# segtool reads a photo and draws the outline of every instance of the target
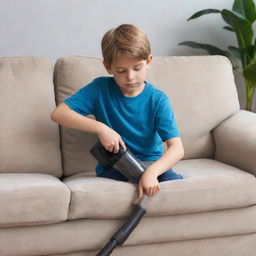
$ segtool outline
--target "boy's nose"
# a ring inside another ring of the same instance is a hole
[[[132,81],[134,78],[134,73],[132,71],[128,71],[130,72],[127,72],[127,80]]]

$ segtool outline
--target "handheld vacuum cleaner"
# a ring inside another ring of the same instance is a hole
[[[116,169],[126,177],[133,183],[138,183],[146,167],[143,163],[132,154],[128,149],[125,150],[120,146],[119,152],[115,153],[111,152],[105,149],[102,144],[98,141],[95,145],[90,151],[91,153],[102,166],[107,169],[114,168]],[[116,246],[122,245],[139,223],[142,218],[146,212],[145,208],[145,204],[148,198],[145,194],[140,201],[136,204],[134,209],[130,217],[126,221],[112,237],[109,241],[104,247],[96,256],[107,256],[112,253]]]

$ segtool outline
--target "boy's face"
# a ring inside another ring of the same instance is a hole
[[[121,90],[125,96],[132,97],[136,96],[141,92],[142,92],[145,86],[145,82],[146,72],[148,65],[151,61],[152,60],[152,56],[150,55],[148,59],[149,60],[138,60],[125,57],[120,58],[112,63],[110,67],[103,62],[104,65],[109,74],[113,74],[115,80]]]

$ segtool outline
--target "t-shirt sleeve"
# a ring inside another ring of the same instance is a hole
[[[155,120],[156,124],[156,128],[158,133],[162,140],[163,141],[180,136],[179,133],[174,114],[169,98],[166,96],[159,101],[159,103],[157,107]]]
[[[90,114],[94,114],[94,113],[96,98],[98,94],[98,86],[97,79],[96,79],[92,81],[92,82],[78,90],[76,93],[64,100],[64,103],[68,105],[71,109],[80,114],[84,116],[86,116]]]

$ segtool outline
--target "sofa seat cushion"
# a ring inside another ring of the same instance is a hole
[[[61,222],[67,219],[68,210],[70,199],[70,190],[57,178],[47,174],[30,174],[26,173],[22,174],[12,173],[0,173],[0,200],[1,204],[0,219],[0,227],[20,226]]]
[[[184,179],[180,180],[175,180],[161,183],[161,191],[149,199],[147,203],[147,216],[165,216],[227,209],[238,208],[249,206],[256,204],[256,180],[254,176],[241,170],[212,159],[195,159],[181,161],[175,166],[174,170],[183,175]],[[96,177],[89,177],[82,174],[78,174],[67,178],[63,181],[70,189],[72,194],[71,199],[69,215],[69,219],[90,218],[118,218],[128,216],[132,209],[132,203],[136,198],[136,194],[137,186],[133,184],[119,181]]]
[[[255,216],[256,212],[256,206],[243,208],[182,215],[154,217],[144,217],[134,231],[124,243],[124,247],[133,245],[154,244],[157,248],[160,243],[179,241],[184,246],[185,241],[198,241],[210,238],[221,237],[225,242],[222,246],[226,245],[228,238],[239,237],[238,243],[242,246],[241,243],[243,236],[247,237],[249,248],[252,248],[252,243],[256,245],[255,240],[256,220]],[[80,252],[86,250],[93,250],[102,248],[124,222],[124,219],[80,219],[49,225],[35,226],[27,227],[5,228],[0,228],[0,252],[5,256],[30,256],[62,254],[58,256],[69,256],[64,253],[73,252]],[[252,254],[238,254],[231,253],[226,254],[220,253],[215,253],[216,256],[247,256]],[[196,251],[191,250],[190,256],[199,256],[197,252],[201,250],[199,243],[194,244]],[[176,253],[153,254],[164,256],[184,256],[184,251]],[[147,252],[136,254],[126,254],[132,256],[149,256]],[[124,255],[117,250],[112,255]],[[249,239],[248,234],[254,234],[254,239]],[[91,254],[84,252],[83,256],[94,255],[97,253]],[[205,254],[199,254],[202,256],[210,256],[205,250]]]

